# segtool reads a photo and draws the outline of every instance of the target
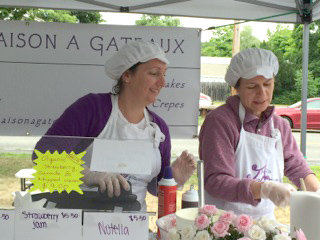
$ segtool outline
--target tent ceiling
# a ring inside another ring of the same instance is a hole
[[[112,12],[126,12],[161,15],[184,16],[193,17],[231,19],[248,20],[259,20],[272,22],[301,23],[302,21],[299,15],[299,7],[301,12],[301,0],[134,0],[136,1],[128,0],[1,0],[0,6],[5,7],[45,8],[54,9],[66,9],[89,10]],[[314,19],[320,18],[319,0],[315,0],[315,4],[314,15]]]

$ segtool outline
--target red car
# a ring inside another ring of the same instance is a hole
[[[281,107],[275,109],[276,114],[277,114],[285,119],[289,122],[290,127],[296,129],[300,129],[301,127],[301,101],[300,101],[288,107],[281,108]],[[307,129],[320,129],[320,98],[310,98],[308,99],[307,100]]]

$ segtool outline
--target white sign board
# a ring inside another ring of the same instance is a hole
[[[101,139],[95,139],[93,145],[93,151],[91,161],[90,170],[94,171],[105,172],[121,173],[134,174],[142,174],[151,175],[151,163],[156,161],[154,152],[153,147],[153,143],[144,141],[124,141]]]
[[[83,239],[86,240],[93,240],[91,239],[100,240],[108,239],[113,240],[124,240],[148,239],[148,214],[124,213],[114,213],[92,212],[84,212],[83,235]]]
[[[0,208],[0,239],[10,240],[14,240],[14,210],[1,210]]]
[[[197,121],[200,87],[200,34],[198,29],[186,28],[134,26],[116,26],[112,25],[47,23],[12,21],[0,21],[0,73],[0,135],[14,136],[33,135],[43,135],[46,131],[68,106],[81,97],[89,93],[111,92],[114,81],[110,80],[104,73],[104,62],[126,43],[139,39],[154,41],[161,46],[170,62],[166,76],[167,83],[158,98],[149,108],[154,111],[164,119],[168,125],[172,138],[190,138],[197,134]]]
[[[15,209],[15,240],[24,240],[28,239],[37,240],[44,240],[42,239],[51,240],[64,239],[73,240],[77,240],[81,239],[82,235],[81,229],[82,211],[73,209],[72,210],[66,209],[60,209],[62,210],[54,209],[45,209],[41,210],[31,209]]]

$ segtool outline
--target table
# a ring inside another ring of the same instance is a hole
[[[16,178],[20,178],[21,187],[21,191],[24,191],[30,187],[30,186],[31,185],[26,183],[26,179],[32,179],[35,177],[32,174],[36,172],[36,170],[32,168],[28,168],[26,169],[20,169],[15,175]]]

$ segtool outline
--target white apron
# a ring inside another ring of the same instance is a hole
[[[271,133],[272,137],[268,137],[253,133],[248,132],[244,130],[243,123],[245,116],[245,110],[242,104],[240,102],[239,109],[239,116],[242,123],[239,142],[235,154],[235,177],[240,179],[249,178],[253,179],[259,182],[269,181],[282,182],[284,171],[284,164],[283,151],[281,139],[281,134],[279,130],[274,128],[273,120],[271,117],[270,121]],[[274,205],[270,199],[261,199],[261,202],[255,207],[249,204],[232,202],[228,202],[214,198],[205,191],[205,200],[207,204],[214,204],[219,208],[229,211],[233,211],[237,215],[242,214],[246,214],[251,216],[256,219],[262,216],[266,216],[274,220]]]
[[[150,122],[150,115],[146,109],[144,109],[144,119],[140,123],[136,124],[132,124],[127,121],[119,109],[118,104],[118,95],[111,95],[112,105],[112,111],[110,116],[104,128],[97,138],[103,139],[122,140],[134,140],[149,141],[154,143],[153,147],[156,158],[155,162],[152,162],[152,168],[151,175],[132,175],[122,174],[125,178],[131,182],[132,186],[132,193],[137,195],[137,199],[141,205],[141,212],[146,212],[146,203],[145,201],[148,183],[152,181],[152,179],[158,175],[161,169],[161,157],[159,149],[159,143],[165,140],[165,135],[161,131],[157,124]],[[146,163],[150,159],[145,159]]]

